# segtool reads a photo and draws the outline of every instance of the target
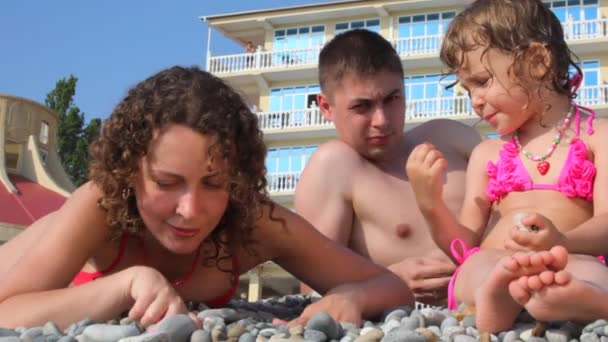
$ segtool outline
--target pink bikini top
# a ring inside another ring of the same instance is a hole
[[[487,172],[489,180],[486,190],[486,194],[492,202],[500,200],[512,191],[547,190],[552,190],[561,192],[568,197],[579,197],[591,202],[593,198],[593,184],[596,173],[595,165],[589,158],[588,146],[579,138],[580,124],[580,108],[590,113],[587,122],[587,131],[589,135],[593,134],[592,122],[595,115],[594,111],[588,108],[573,104],[575,113],[574,124],[575,136],[571,141],[567,157],[556,184],[540,184],[534,183],[519,157],[520,152],[513,138],[505,142],[499,153],[499,158],[495,165],[491,160],[487,165]]]

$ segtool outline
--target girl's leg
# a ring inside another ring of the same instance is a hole
[[[552,254],[545,252],[530,254],[518,253],[511,256],[509,251],[488,249],[479,252],[473,255],[464,263],[456,280],[455,287],[456,299],[476,307],[476,325],[480,332],[497,332],[511,327],[516,317],[522,309],[522,305],[514,300],[509,293],[509,284],[514,280],[526,275],[537,274],[544,270],[549,268],[556,262]]]
[[[528,277],[521,277],[512,282],[509,287],[510,292],[514,299],[526,308],[531,315],[537,319],[547,321],[560,320],[590,321],[603,318],[608,320],[608,268],[593,257],[577,255],[568,255],[566,250],[560,247],[554,247],[551,251],[570,259],[564,270],[547,270]]]

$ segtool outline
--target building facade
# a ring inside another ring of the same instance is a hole
[[[251,41],[257,48],[255,52],[224,55],[212,55],[213,41],[208,44],[206,59],[206,69],[240,90],[257,114],[269,149],[266,164],[268,171],[268,190],[276,201],[288,207],[293,207],[293,195],[300,174],[311,155],[320,144],[336,136],[331,122],[324,120],[316,105],[316,96],[320,90],[317,75],[318,56],[323,44],[339,33],[349,29],[360,28],[376,31],[392,43],[401,57],[405,72],[404,82],[406,95],[406,129],[430,119],[445,118],[460,120],[479,129],[484,136],[493,133],[486,123],[479,123],[466,93],[457,87],[446,90],[445,86],[455,79],[441,76],[441,66],[438,54],[444,32],[454,16],[472,0],[349,0],[319,4],[215,15],[200,18],[208,23],[209,29],[218,31],[228,38],[244,46]],[[554,12],[562,23],[569,46],[579,58],[585,76],[577,101],[596,110],[600,116],[608,114],[608,86],[606,82],[608,75],[608,0],[557,0],[545,2]]]
[[[57,152],[57,143],[56,136],[58,124],[57,115],[44,106],[31,100],[9,95],[0,94],[0,243],[8,240],[39,218],[59,208],[65,201],[74,187],[60,162]]]

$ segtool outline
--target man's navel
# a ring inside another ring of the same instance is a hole
[[[411,235],[411,229],[409,225],[404,223],[396,225],[395,230],[397,237],[404,239]]]

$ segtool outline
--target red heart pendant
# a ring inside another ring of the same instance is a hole
[[[545,161],[541,162],[540,161],[537,165],[537,168],[540,174],[544,176],[548,171],[550,167],[550,166],[549,162]]]

